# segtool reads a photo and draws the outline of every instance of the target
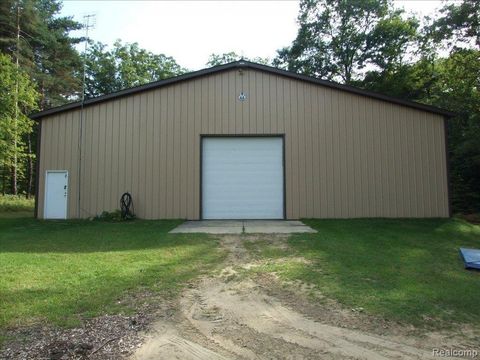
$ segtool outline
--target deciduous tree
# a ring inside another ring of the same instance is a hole
[[[447,42],[447,46],[452,47],[462,47],[466,48],[470,47],[472,43],[480,50],[480,2],[477,0],[463,0],[462,2],[446,4],[440,11],[441,16],[433,22],[429,28],[430,34],[437,43],[444,40]]]
[[[331,0],[301,0],[300,5],[298,34],[292,45],[279,51],[275,64],[293,71],[350,84],[359,79],[364,70],[372,67],[381,71],[385,71],[394,65],[401,63],[406,56],[408,46],[415,38],[418,23],[414,18],[404,19],[401,10],[394,10],[392,4],[387,0],[367,0],[363,1]]]
[[[187,70],[183,68],[172,58],[163,54],[155,54],[139,47],[138,43],[128,44],[117,40],[114,44],[111,50],[104,44],[98,42],[93,44],[88,50],[86,56],[86,97],[93,97],[109,93],[182,74]]]
[[[254,62],[267,65],[270,64],[270,60],[266,58],[257,57],[251,58],[245,57],[238,54],[232,51],[227,53],[219,54],[211,54],[206,65],[210,67],[225,64],[232,62],[241,60],[245,60]]]

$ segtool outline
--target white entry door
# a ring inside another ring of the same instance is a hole
[[[46,219],[67,219],[67,208],[68,186],[68,171],[46,171],[45,194],[44,217]]]
[[[202,141],[202,218],[207,219],[284,219],[284,202],[283,141],[283,137],[204,137]]]

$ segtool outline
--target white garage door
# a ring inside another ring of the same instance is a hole
[[[283,207],[283,139],[279,137],[207,137],[202,139],[202,218],[207,219],[283,219],[284,215]]]

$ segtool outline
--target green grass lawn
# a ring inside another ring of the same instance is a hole
[[[437,327],[447,327],[453,322],[476,324],[480,321],[480,271],[465,271],[458,253],[459,247],[471,247],[480,248],[480,227],[458,219],[398,220],[376,219],[353,220],[305,220],[305,223],[316,229],[318,234],[295,235],[289,239],[290,250],[281,249],[266,242],[250,242],[245,245],[258,257],[267,261],[264,265],[254,271],[275,272],[286,280],[299,280],[313,284],[325,295],[336,300],[350,308],[363,308],[365,312],[390,319],[417,325],[431,325]],[[304,257],[308,262],[298,261],[298,256]]]
[[[76,325],[84,317],[130,310],[118,302],[128,294],[147,290],[166,297],[175,295],[185,282],[211,269],[222,260],[223,255],[217,246],[217,242],[206,236],[167,234],[169,230],[178,225],[180,221],[136,221],[117,223],[98,221],[46,221],[0,215],[0,329],[11,326],[26,325],[45,320],[58,325]]]

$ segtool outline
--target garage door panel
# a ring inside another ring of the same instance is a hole
[[[283,139],[279,137],[230,137],[226,138],[203,138],[202,168],[202,213],[204,219],[228,219],[283,218]]]

